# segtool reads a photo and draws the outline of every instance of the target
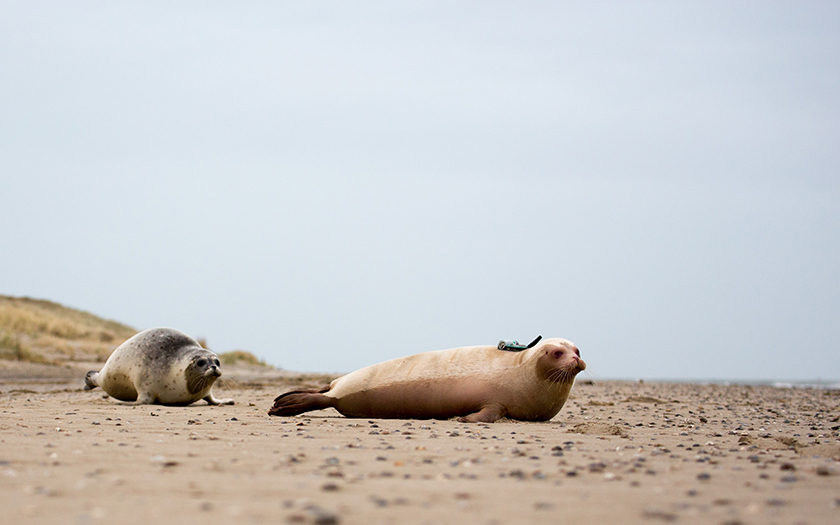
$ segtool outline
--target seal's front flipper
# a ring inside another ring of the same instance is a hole
[[[99,372],[95,371],[89,371],[85,377],[85,383],[84,390],[91,390],[99,386],[98,382],[98,378]]]
[[[319,391],[311,390],[289,392],[276,397],[273,407],[269,410],[268,414],[272,416],[280,416],[287,417],[297,415],[305,412],[332,407],[334,400],[322,394],[328,387]]]
[[[479,422],[492,423],[504,416],[507,410],[500,404],[490,404],[484,406],[481,410],[470,415],[458,418],[458,421],[463,422]]]
[[[234,400],[229,398],[219,399],[215,398],[210,392],[208,395],[203,398],[209,405],[233,405],[235,404]]]

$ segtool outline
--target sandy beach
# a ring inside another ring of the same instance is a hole
[[[76,369],[39,376],[39,366],[13,370],[7,365],[0,375],[0,504],[9,523],[148,523],[150,519],[168,523],[618,523],[811,524],[840,522],[840,392],[835,390],[578,380],[565,408],[549,423],[525,423],[503,419],[493,424],[463,424],[455,421],[348,419],[329,409],[291,418],[268,417],[267,412],[275,395],[300,385],[319,384],[329,378],[277,372],[229,371],[214,389],[215,395],[235,398],[237,405],[212,407],[200,402],[190,407],[130,406],[106,397],[101,390],[85,392]]]

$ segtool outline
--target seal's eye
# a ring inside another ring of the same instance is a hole
[[[203,367],[206,365],[206,361],[203,359],[199,359],[196,363],[198,367]]]
[[[553,355],[554,358],[559,359],[562,355],[562,351],[560,350],[555,350],[552,355]]]
[[[214,362],[217,367],[220,367],[220,361],[217,359],[215,359]]]

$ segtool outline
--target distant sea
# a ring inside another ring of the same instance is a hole
[[[781,388],[796,388],[833,389],[840,389],[840,380],[824,380],[820,379],[812,380],[751,380],[729,379],[644,379],[645,382],[658,383],[683,383],[705,385],[722,385],[726,386],[733,385],[766,386]]]

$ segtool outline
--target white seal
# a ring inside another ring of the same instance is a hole
[[[340,377],[321,389],[288,392],[277,397],[269,415],[288,416],[331,407],[347,417],[442,419],[456,417],[465,422],[493,422],[502,417],[521,420],[547,421],[558,413],[568,398],[576,375],[587,367],[573,342],[559,338],[552,338],[518,352],[504,351],[495,346],[466,347],[418,354],[373,365]]]

